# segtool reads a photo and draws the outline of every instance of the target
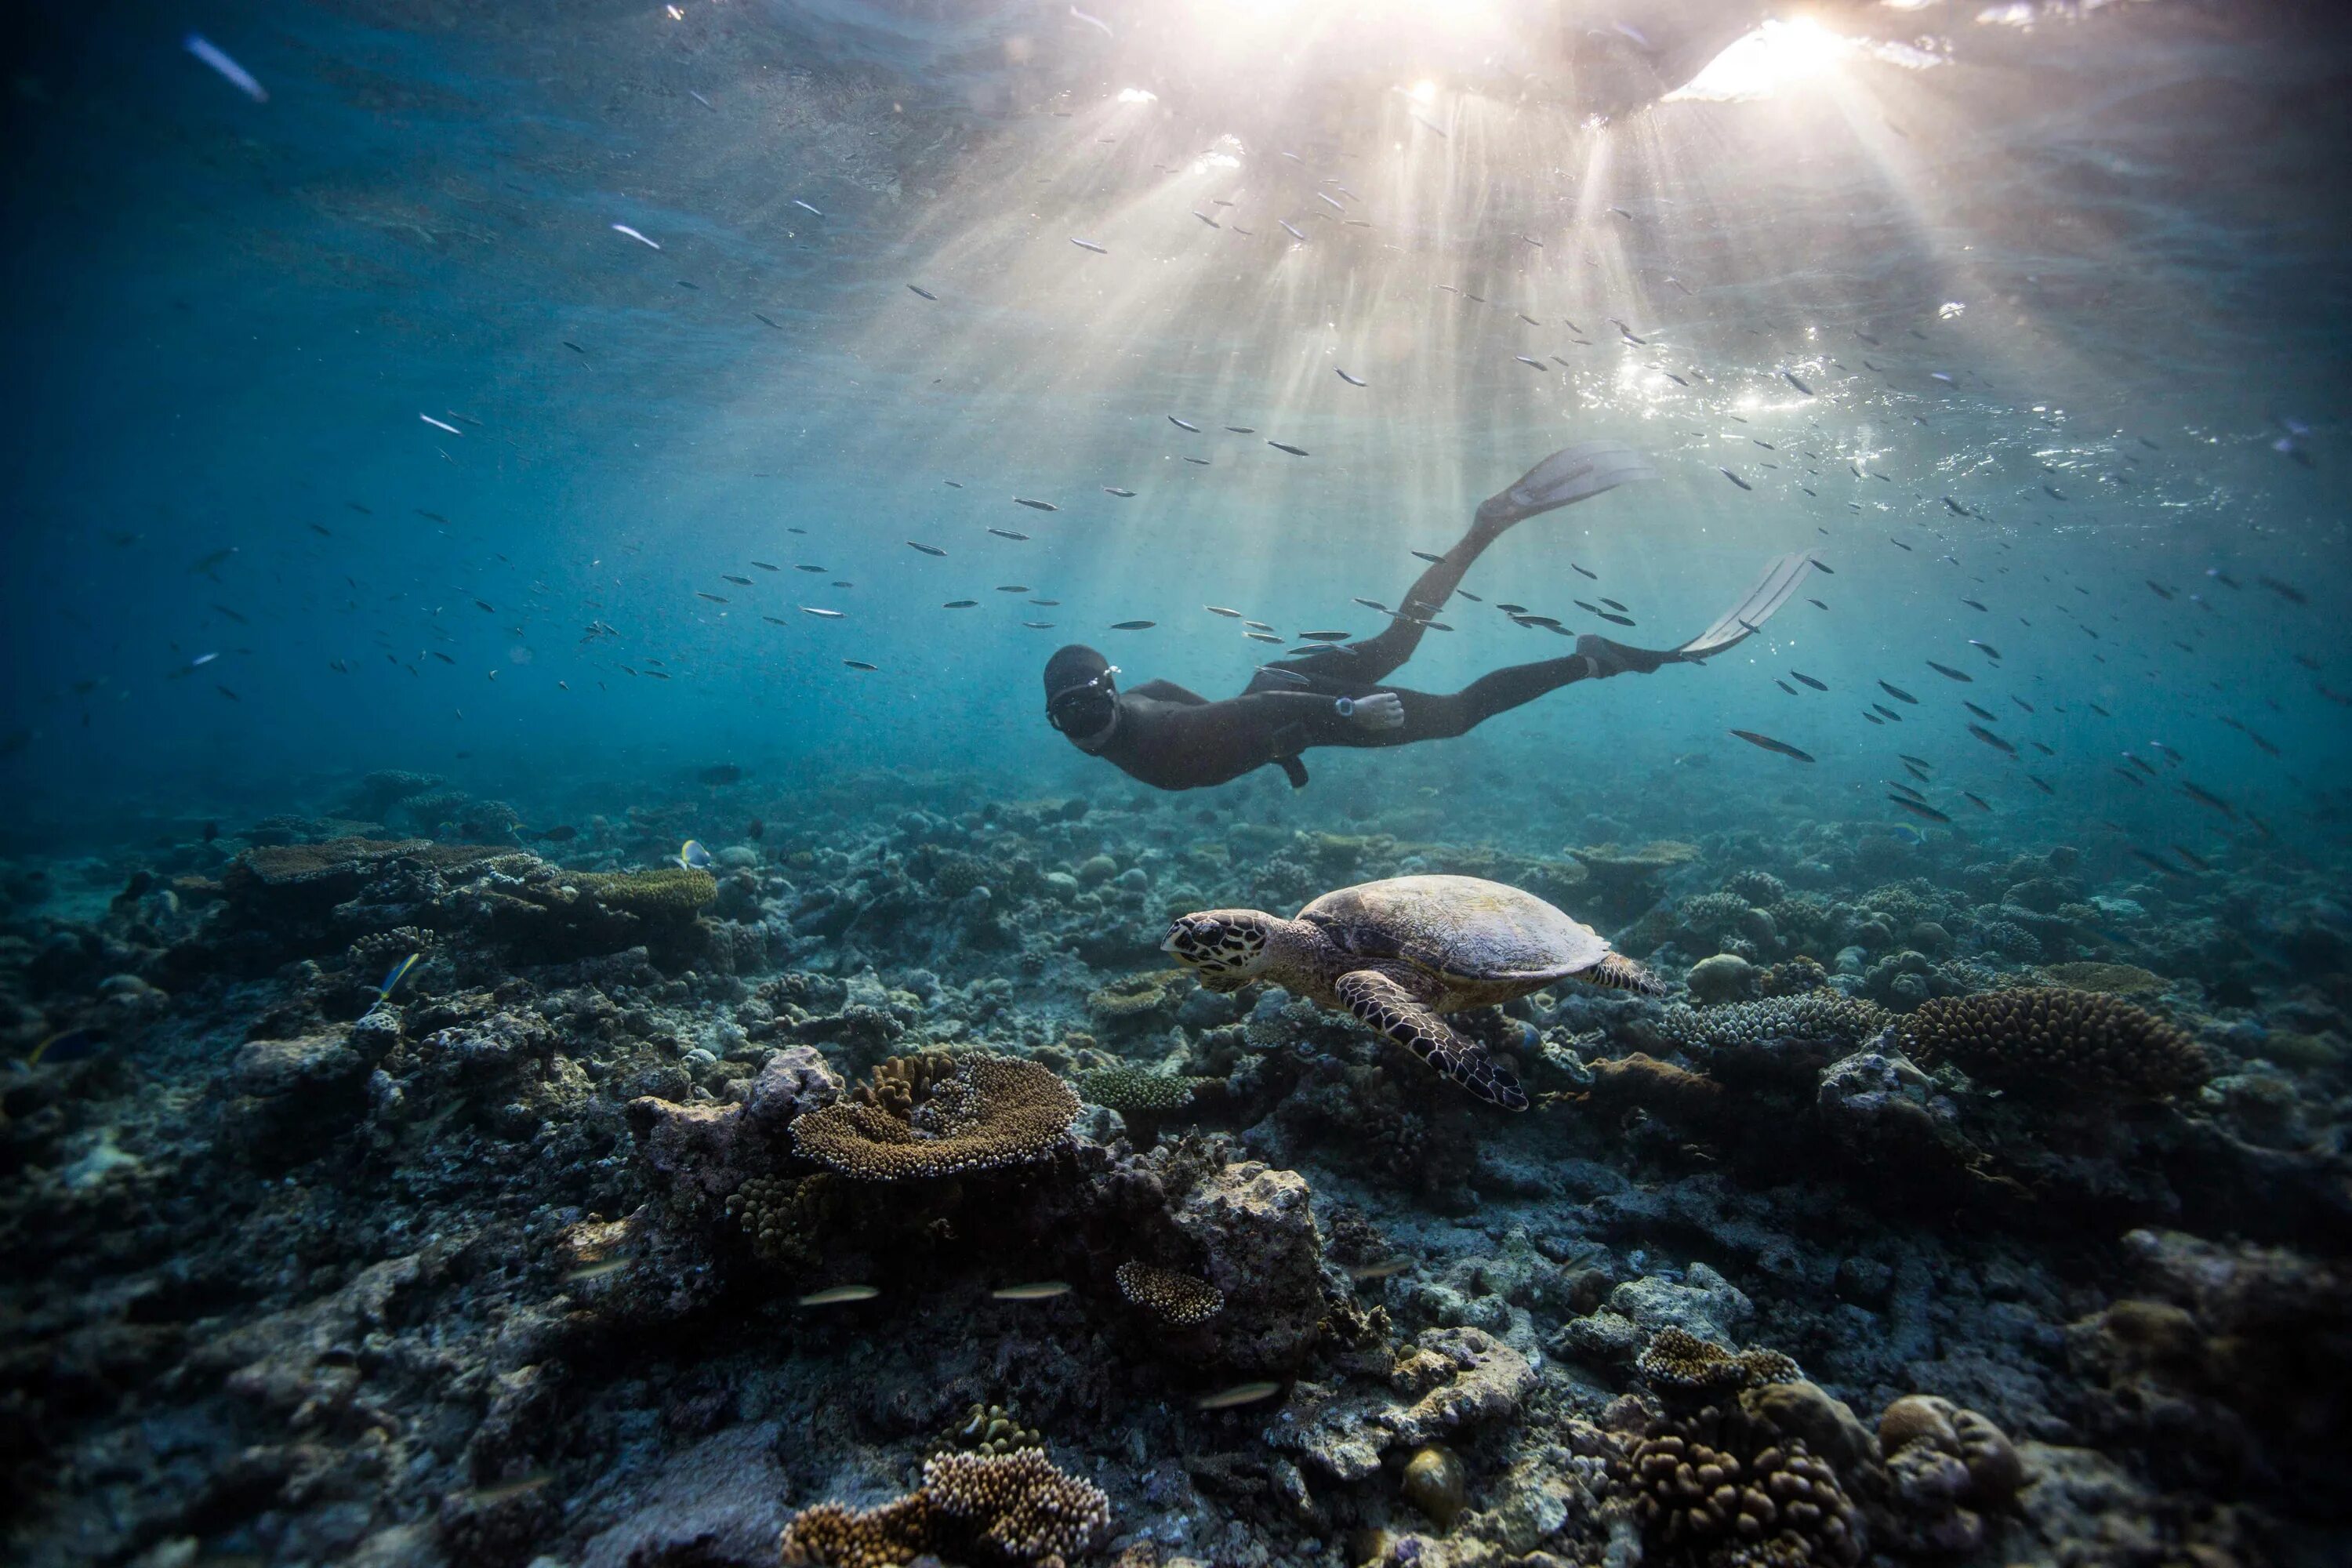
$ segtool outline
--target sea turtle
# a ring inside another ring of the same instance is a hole
[[[1566,978],[1660,995],[1664,986],[1643,966],[1613,951],[1601,935],[1531,893],[1503,884],[1465,876],[1423,875],[1385,879],[1337,889],[1313,900],[1293,921],[1246,909],[1186,914],[1174,921],[1161,946],[1214,990],[1226,993],[1259,978],[1354,1014],[1483,1099],[1514,1110],[1527,1108],[1527,1095],[1513,1076],[1493,1061],[1483,1046],[1456,1033],[1437,1015],[1507,1002]]]

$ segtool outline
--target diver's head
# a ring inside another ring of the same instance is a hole
[[[1188,914],[1175,919],[1161,944],[1162,949],[1196,973],[1206,987],[1222,993],[1236,990],[1262,973],[1268,966],[1272,918],[1258,910],[1222,910]]]
[[[1094,752],[1108,741],[1118,718],[1118,698],[1114,678],[1118,671],[1098,651],[1082,645],[1068,645],[1056,651],[1048,661],[1044,676],[1048,721],[1081,750]]]

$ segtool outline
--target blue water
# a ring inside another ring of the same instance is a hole
[[[667,799],[690,770],[729,761],[784,793],[870,772],[968,774],[1001,794],[1129,788],[1042,724],[1037,669],[1065,639],[1215,697],[1240,689],[1260,652],[1205,603],[1296,629],[1377,630],[1354,596],[1391,602],[1480,499],[1566,441],[1608,436],[1650,452],[1664,478],[1527,524],[1489,553],[1402,680],[1432,690],[1568,646],[1491,609],[1509,599],[1590,631],[1595,590],[1631,606],[1633,641],[1667,647],[1704,626],[1772,553],[1809,548],[1832,569],[1758,639],[1705,668],[1580,686],[1413,752],[1319,752],[1297,800],[1269,773],[1235,786],[1306,822],[1443,787],[1541,843],[1601,812],[1635,832],[1785,810],[1877,818],[1898,751],[1931,760],[1937,800],[1968,832],[2315,856],[2339,847],[2352,670],[2328,632],[2347,593],[2342,428],[2346,212],[2325,171],[2344,128],[2319,23],[2287,10],[2224,24],[2162,5],[2026,26],[1846,14],[1850,35],[1929,40],[1907,65],[1850,55],[1760,100],[1673,101],[1591,123],[1566,73],[1438,29],[1366,37],[1225,8],[1098,7],[1116,37],[1044,8],[708,5],[528,9],[460,22],[386,7],[127,7],[103,26],[28,17],[10,104],[6,783],[18,847],[108,838],[132,824],[315,807],[341,779],[377,766],[429,771],[541,818]],[[268,88],[257,104],[179,46],[198,26]],[[1884,679],[1920,697],[1898,729],[1861,717]],[[1971,738],[1963,697],[1991,710],[2021,761]],[[1809,769],[1728,737],[1760,731],[1818,756]],[[1832,689],[1777,689],[1792,667]]]

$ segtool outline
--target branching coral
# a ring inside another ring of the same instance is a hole
[[[813,1268],[821,1257],[814,1237],[820,1226],[838,1211],[841,1196],[838,1176],[821,1172],[797,1181],[762,1175],[747,1180],[726,1200],[726,1212],[741,1226],[756,1257],[778,1268]]]
[[[1021,1424],[1008,1406],[976,1403],[970,1407],[962,1422],[950,1431],[940,1451],[955,1449],[1000,1456],[1022,1449],[1044,1447],[1044,1435]]]
[[[953,1071],[929,1084],[927,1094],[903,1116],[884,1104],[846,1101],[804,1114],[791,1123],[792,1139],[798,1153],[857,1179],[882,1181],[947,1175],[1031,1163],[1047,1157],[1065,1145],[1081,1104],[1068,1085],[1051,1070],[1028,1060],[974,1055],[956,1061]]]
[[[1190,1327],[1207,1321],[1223,1310],[1223,1294],[1214,1287],[1191,1276],[1136,1261],[1121,1264],[1115,1273],[1119,1290],[1129,1302],[1150,1310],[1171,1326]]]
[[[1654,1334],[1636,1362],[1637,1368],[1648,1384],[1663,1396],[1687,1404],[1702,1402],[1755,1385],[1799,1381],[1803,1375],[1794,1362],[1782,1353],[1769,1350],[1727,1351],[1679,1328],[1667,1326]]]
[[[869,1081],[851,1089],[848,1098],[855,1103],[874,1107],[901,1120],[910,1120],[918,1105],[929,1098],[934,1088],[954,1073],[958,1065],[955,1058],[946,1052],[930,1051],[887,1058],[875,1068]]]
[[[925,1492],[950,1528],[947,1533],[970,1542],[969,1550],[1003,1563],[1055,1568],[1093,1543],[1108,1527],[1110,1517],[1108,1495],[1088,1481],[1069,1476],[1051,1464],[1041,1449],[1029,1448],[1003,1455],[952,1454],[937,1457],[925,1465]]]
[[[926,1461],[923,1488],[909,1496],[861,1513],[826,1503],[803,1511],[788,1523],[781,1542],[782,1563],[819,1568],[892,1568],[925,1554],[1022,1568],[1064,1568],[1067,1559],[1087,1550],[1109,1528],[1108,1498],[1099,1488],[1059,1470],[1035,1447],[998,1454],[948,1452]]]
[[[1081,1072],[1075,1080],[1079,1093],[1087,1101],[1120,1112],[1122,1116],[1142,1113],[1164,1113],[1184,1109],[1192,1102],[1197,1079],[1131,1067],[1114,1067]]]
[[[1618,1485],[1632,1494],[1634,1511],[1659,1560],[1695,1563],[1712,1568],[1851,1568],[1861,1560],[1864,1543],[1862,1518],[1843,1489],[1833,1468],[1796,1439],[1782,1439],[1744,1455],[1709,1429],[1704,1415],[1694,1424],[1673,1424],[1640,1440],[1612,1473]]]
[[[950,851],[940,854],[932,863],[929,879],[934,889],[943,896],[951,899],[961,898],[978,888],[991,883],[994,868],[989,861],[967,853]]]
[[[671,867],[624,872],[571,874],[566,879],[583,894],[612,910],[654,920],[686,918],[718,897],[717,882],[709,871],[681,867]]]
[[[1667,1006],[1656,1024],[1661,1035],[1679,1048],[1697,1054],[1739,1047],[1756,1047],[1777,1040],[1796,1039],[1858,1045],[1884,1027],[1885,1016],[1877,1006],[1823,989],[1802,995],[1698,1009]]]
[[[1948,1062],[1990,1083],[2055,1093],[2088,1090],[2137,1098],[2158,1098],[2191,1089],[2210,1077],[2210,1066],[2196,1041],[2176,1027],[2139,1007],[2108,995],[2063,988],[2029,988],[1927,1001],[1903,1025],[1903,1048],[1914,1059],[1932,1066]]]

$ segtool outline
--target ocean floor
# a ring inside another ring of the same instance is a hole
[[[1361,1565],[2322,1564],[2352,1556],[2352,924],[2331,877],[2284,856],[2162,875],[2112,850],[1802,819],[1638,836],[1603,818],[1569,845],[1404,807],[1343,836],[1285,823],[1273,794],[1006,800],[982,778],[880,776],[786,795],[722,773],[680,805],[537,825],[419,774],[371,774],[289,816],[184,828],[104,854],[1,865],[1,1418],[12,1563],[636,1565],[895,1563]],[[1287,914],[1330,888],[1420,870],[1478,875],[1529,889],[1592,924],[1671,983],[1664,1001],[1568,983],[1456,1022],[1514,1065],[1535,1103],[1517,1115],[1478,1101],[1353,1020],[1261,984],[1219,995],[1157,951],[1171,914],[1232,905]]]

